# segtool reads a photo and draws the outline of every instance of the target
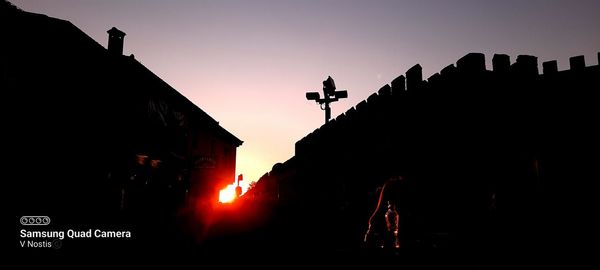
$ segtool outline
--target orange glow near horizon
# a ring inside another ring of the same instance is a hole
[[[514,57],[524,53],[539,56],[540,61],[558,60],[559,67],[565,68],[571,56],[582,54],[587,59],[596,59],[600,37],[598,33],[600,1],[586,1],[573,5],[568,1],[544,1],[544,12],[526,12],[540,8],[537,1],[497,1],[492,4],[482,1],[462,1],[461,5],[451,1],[348,1],[342,5],[337,1],[256,1],[180,1],[175,5],[165,1],[144,1],[144,5],[131,1],[89,1],[75,5],[73,0],[8,0],[23,10],[70,21],[102,46],[107,47],[108,21],[126,33],[123,55],[133,54],[142,64],[217,121],[219,125],[243,141],[236,154],[236,171],[245,175],[240,185],[244,194],[252,181],[257,181],[277,163],[284,162],[295,155],[295,143],[324,124],[324,115],[315,102],[306,100],[305,92],[321,92],[323,80],[331,75],[340,90],[348,90],[348,98],[332,104],[331,116],[336,117],[364,100],[417,63],[423,67],[422,76],[426,78],[453,63],[469,51],[486,53],[486,65],[490,70],[494,53],[503,53]],[[511,14],[511,20],[505,20],[506,14]]]
[[[275,155],[274,151],[264,154],[259,148],[256,143],[249,142],[237,148],[236,175],[243,174],[244,179],[238,183],[242,189],[242,195],[247,192],[251,183],[259,180],[261,176],[270,171],[272,166],[277,162],[286,161],[289,157],[293,156],[293,152],[287,153],[284,151]],[[232,182],[235,186],[237,182],[235,179]],[[257,139],[250,137],[251,140],[256,141]],[[292,145],[291,141],[289,145]]]
[[[236,198],[235,189],[235,185],[231,184],[219,191],[219,202],[224,203],[232,203]]]

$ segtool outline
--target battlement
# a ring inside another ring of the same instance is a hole
[[[475,82],[488,83],[513,84],[517,85],[523,82],[540,80],[570,76],[584,76],[590,72],[598,73],[600,69],[600,52],[595,66],[587,66],[583,55],[571,57],[569,63],[571,69],[558,71],[558,64],[556,60],[542,62],[542,73],[540,74],[538,67],[538,58],[530,55],[518,55],[515,62],[511,64],[511,57],[505,54],[495,54],[492,59],[492,70],[487,70],[485,55],[481,53],[469,53],[457,60],[456,65],[451,64],[444,68],[438,73],[431,75],[427,80],[423,80],[422,67],[418,64],[407,70],[405,74],[397,77],[390,84],[386,84],[367,98],[340,115],[332,121],[316,129],[310,134],[296,142],[296,154],[303,154],[322,143],[321,136],[323,130],[327,130],[327,133],[336,133],[340,122],[357,129],[366,128],[360,119],[379,111],[374,117],[389,117],[388,113],[396,108],[416,99],[415,95],[422,95],[426,92],[435,92],[441,89],[445,92],[450,91],[458,93],[462,90],[460,86]],[[436,94],[427,94],[427,98],[436,99]],[[370,121],[378,122],[378,118],[369,117]],[[418,102],[427,102],[425,99]],[[438,94],[443,95],[450,93]]]

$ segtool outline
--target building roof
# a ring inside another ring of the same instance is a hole
[[[131,56],[111,56],[104,47],[68,21],[23,11],[4,1],[0,5],[0,30],[4,37],[13,37],[6,40],[2,50],[6,53],[5,64],[10,65],[10,69],[6,70],[7,88],[16,94],[21,95],[22,89],[38,89],[43,92],[40,85],[52,89],[52,99],[63,100],[67,98],[81,98],[91,102],[99,95],[103,95],[107,98],[125,98],[141,91],[151,91],[153,95],[166,99],[172,105],[192,117],[194,124],[210,130],[223,139],[239,147],[243,142],[221,126],[218,122],[138,61]],[[126,80],[128,85],[137,89],[125,89],[111,86],[121,84]],[[92,85],[86,89],[89,93],[75,93],[83,84]],[[19,78],[26,76],[34,77],[35,81],[25,81]],[[113,27],[107,32],[125,33]],[[51,94],[40,92],[40,96]],[[38,93],[28,93],[33,96]]]

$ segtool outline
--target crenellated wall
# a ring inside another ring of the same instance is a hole
[[[426,81],[422,81],[422,67],[418,64],[406,71],[406,76],[401,75],[392,81],[391,85],[386,85],[356,105],[306,136],[296,143],[296,155],[301,155],[309,151],[311,147],[319,144],[322,130],[332,130],[328,132],[336,132],[339,121],[359,122],[359,118],[365,115],[357,116],[357,114],[368,114],[369,107],[373,110],[386,111],[381,106],[396,106],[400,97],[407,95],[407,91],[429,90],[428,84],[436,84],[440,81],[451,79],[455,76],[456,71],[466,74],[471,74],[475,77],[482,73],[492,73],[497,76],[508,74],[514,79],[515,77],[533,79],[551,76],[559,76],[557,60],[542,62],[543,74],[539,75],[537,56],[519,55],[515,63],[511,64],[509,56],[504,54],[495,54],[493,58],[493,71],[486,70],[485,63],[485,56],[480,53],[469,53],[457,61],[456,67],[452,64],[429,77]],[[597,69],[597,66],[585,67],[584,55],[570,57],[570,69],[560,73],[590,70]],[[392,102],[381,102],[382,99],[387,99]]]
[[[593,198],[584,187],[598,177],[594,146],[598,133],[594,130],[600,114],[596,92],[600,89],[600,65],[586,66],[582,56],[571,57],[569,70],[558,71],[556,60],[542,63],[542,74],[539,73],[537,56],[519,55],[513,64],[509,55],[495,54],[492,60],[493,70],[486,70],[485,55],[471,52],[424,81],[421,65],[416,65],[355,106],[295,143],[295,156],[261,179],[249,194],[267,194],[279,208],[304,209],[298,212],[298,227],[312,227],[310,220],[319,220],[319,228],[314,228],[314,237],[332,238],[346,245],[355,245],[366,229],[368,218],[375,206],[377,190],[389,176],[400,175],[405,178],[404,194],[398,200],[406,216],[407,245],[419,246],[510,245],[519,241],[522,246],[538,246],[552,242],[545,236],[560,227],[582,222],[588,199]],[[557,214],[566,218],[556,222],[552,217]],[[344,223],[343,229],[337,228],[341,219]],[[260,184],[268,178],[271,185]]]

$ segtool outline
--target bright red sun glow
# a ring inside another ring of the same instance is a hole
[[[236,187],[232,184],[231,184],[219,191],[219,202],[224,203],[230,203],[234,201],[236,197],[235,188]]]

